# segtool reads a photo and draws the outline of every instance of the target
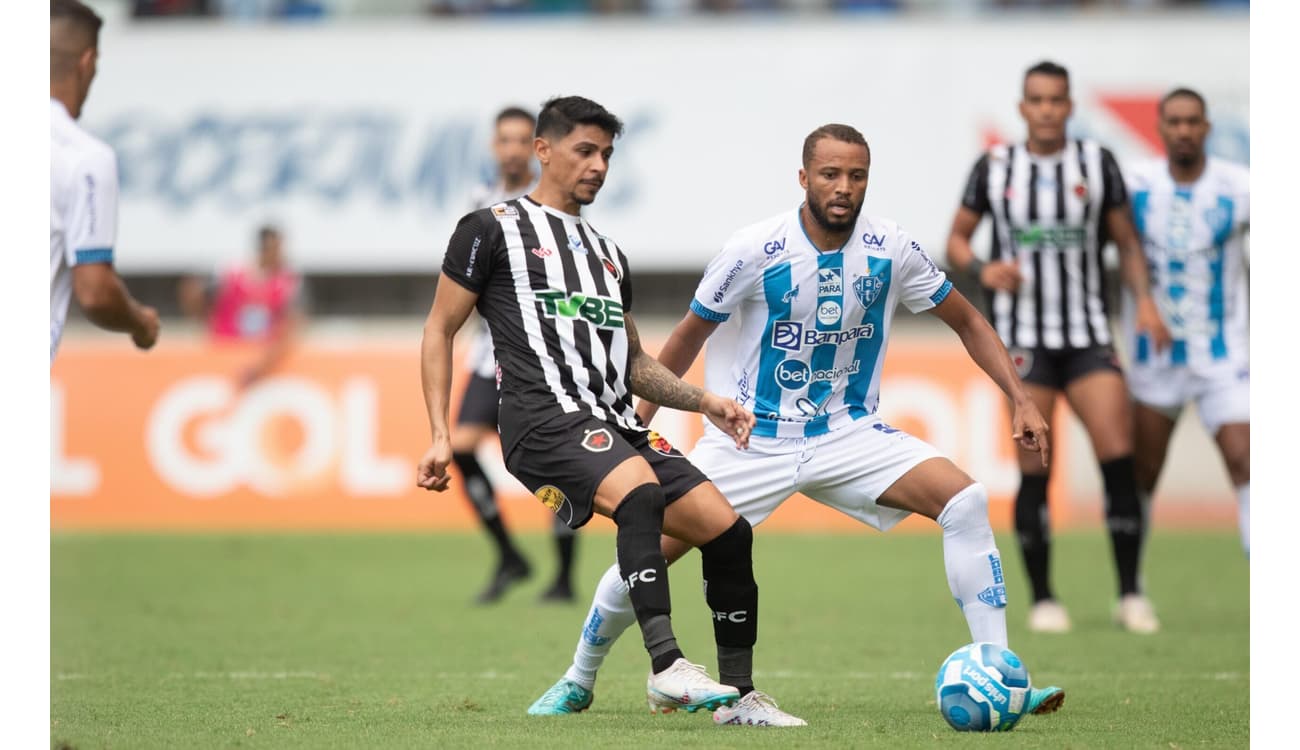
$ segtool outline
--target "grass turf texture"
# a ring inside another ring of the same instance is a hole
[[[1234,531],[1220,534],[1157,532],[1148,544],[1146,580],[1165,628],[1158,636],[1125,635],[1110,624],[1114,577],[1103,532],[1063,534],[1056,539],[1053,579],[1076,624],[1069,636],[1033,635],[1025,630],[1027,587],[1013,539],[999,537],[1008,578],[1010,639],[1037,683],[1067,687],[1065,709],[1048,717],[1027,716],[1010,735],[962,735],[949,729],[934,707],[933,678],[942,658],[969,639],[964,621],[947,592],[938,535],[783,535],[758,531],[754,549],[762,598],[756,683],[811,726],[793,731],[713,726],[707,713],[651,716],[643,700],[647,661],[634,627],[614,649],[597,683],[592,710],[570,717],[529,717],[523,712],[567,667],[595,579],[613,559],[612,535],[579,536],[579,604],[561,606],[536,604],[554,566],[549,537],[523,536],[535,575],[493,608],[468,604],[486,578],[490,551],[478,535],[53,536],[51,559],[51,743],[81,748],[262,747],[344,748],[365,747],[850,747],[980,746],[1062,748],[1247,747],[1249,735],[1248,569]],[[698,553],[671,568],[676,631],[687,655],[717,674],[711,630],[701,592]]]

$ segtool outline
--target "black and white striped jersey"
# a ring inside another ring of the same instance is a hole
[[[625,429],[638,429],[628,378],[629,350],[624,318],[632,303],[626,256],[611,239],[596,232],[582,217],[566,214],[524,196],[465,215],[454,230],[441,270],[465,288],[478,294],[477,311],[488,323],[501,376],[500,427],[505,455],[530,430],[562,414],[583,413]]]
[[[987,290],[991,322],[1007,347],[1066,349],[1112,344],[1106,284],[1101,251],[1107,241],[1105,215],[1110,209],[1128,204],[1121,172],[1111,152],[1090,140],[1069,140],[1063,150],[1051,156],[1032,155],[1023,144],[995,146],[976,162],[964,191],[962,205],[981,214],[990,214],[993,222],[991,259],[1017,262],[1023,280],[1017,292]]]

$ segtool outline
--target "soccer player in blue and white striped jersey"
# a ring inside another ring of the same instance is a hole
[[[1134,219],[1151,272],[1152,294],[1173,339],[1171,347],[1158,352],[1147,335],[1137,329],[1131,296],[1125,298],[1124,322],[1130,359],[1129,385],[1137,403],[1135,452],[1139,485],[1149,501],[1163,465],[1172,431],[1184,404],[1194,401],[1204,427],[1217,443],[1238,496],[1240,529],[1243,547],[1249,555],[1250,469],[1248,298],[1245,249],[1250,213],[1249,168],[1207,156],[1204,146],[1211,127],[1202,95],[1182,87],[1167,94],[1160,103],[1158,129],[1166,147],[1166,157],[1135,165],[1126,171]]]
[[[807,196],[803,205],[734,233],[708,267],[687,312],[662,349],[658,359],[674,373],[685,373],[707,340],[705,387],[754,410],[756,421],[747,452],[737,450],[720,430],[708,427],[689,459],[706,473],[743,519],[756,526],[797,492],[884,532],[913,512],[934,520],[943,530],[944,563],[950,590],[965,618],[973,641],[1007,644],[1006,591],[1000,557],[989,522],[987,490],[926,442],[887,424],[879,417],[880,378],[892,316],[900,303],[913,312],[930,311],[956,332],[970,355],[1016,405],[1011,427],[1017,444],[1048,459],[1047,424],[1022,385],[1005,347],[990,324],[952,285],[909,234],[893,221],[862,214],[870,164],[870,147],[856,128],[833,123],[814,130],[805,140],[799,181]],[[617,568],[610,568],[600,582],[571,666],[557,685],[572,683],[591,691],[598,670],[614,641],[635,619]],[[789,725],[789,715],[757,691],[713,713],[716,724]],[[1046,713],[1059,709],[1065,694],[1060,688],[1032,689],[1025,712]],[[662,546],[669,562],[681,558],[691,546],[665,535]],[[657,407],[643,402],[637,416],[647,423]]]

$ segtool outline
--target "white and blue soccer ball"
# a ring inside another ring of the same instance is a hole
[[[936,678],[936,699],[941,713],[950,726],[959,731],[1008,731],[1016,725],[1025,709],[1030,691],[1030,677],[1021,659],[1011,650],[993,643],[972,643],[957,649],[942,664]]]

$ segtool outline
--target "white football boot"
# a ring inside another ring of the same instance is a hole
[[[739,692],[736,688],[718,683],[710,677],[703,666],[690,663],[684,658],[678,658],[672,665],[660,673],[649,675],[646,686],[648,705],[652,713],[667,713],[680,709],[693,713],[702,708],[710,710],[734,704],[739,698]]]
[[[1115,611],[1115,620],[1118,625],[1129,632],[1144,634],[1152,634],[1158,632],[1160,628],[1160,624],[1150,600],[1142,594],[1129,594],[1121,598]]]
[[[716,725],[739,725],[785,727],[798,726],[807,726],[807,722],[781,710],[773,699],[764,693],[754,690],[743,697],[732,706],[719,708],[713,712],[713,720]]]
[[[1028,619],[1028,626],[1030,631],[1040,633],[1068,633],[1071,629],[1071,622],[1067,611],[1061,604],[1051,598],[1035,603],[1031,608]]]

